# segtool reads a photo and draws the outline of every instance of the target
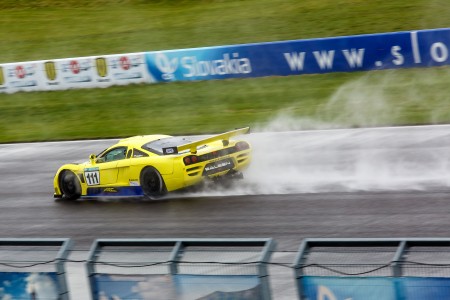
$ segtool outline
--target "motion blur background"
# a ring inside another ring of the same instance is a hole
[[[194,134],[218,132],[249,125],[258,131],[269,131],[305,129],[448,123],[450,116],[449,95],[449,67],[426,69],[413,69],[297,76],[127,86],[99,89],[0,94],[0,142],[36,141],[115,137],[162,132],[169,134]],[[148,51],[325,37],[449,27],[450,7],[446,0],[376,1],[352,0],[310,0],[182,1],[94,0],[44,1],[21,1],[5,0],[0,2],[0,63]]]

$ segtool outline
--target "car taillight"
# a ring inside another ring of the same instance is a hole
[[[246,142],[242,141],[235,143],[235,146],[238,152],[239,151],[246,150],[250,148],[250,145]]]
[[[183,158],[183,161],[186,166],[189,165],[194,164],[198,162],[198,157],[194,155],[189,155],[191,156],[187,156]]]

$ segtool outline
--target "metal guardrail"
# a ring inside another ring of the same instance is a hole
[[[132,274],[145,275],[166,274],[172,276],[183,274],[206,276],[222,275],[229,276],[244,276],[249,275],[258,278],[261,288],[260,293],[263,300],[271,300],[271,294],[269,285],[267,265],[275,248],[275,242],[271,239],[100,239],[95,241],[91,248],[88,258],[87,267],[92,296],[95,300],[99,291],[96,290],[96,275],[101,274]]]
[[[294,275],[297,280],[298,295],[300,299],[304,299],[304,288],[300,279],[306,275],[325,276],[330,275],[352,277],[369,277],[374,276],[397,277],[409,276],[424,277],[450,277],[450,239],[440,238],[422,238],[354,239],[303,239],[293,266],[294,270]]]
[[[9,271],[18,269],[36,272],[48,267],[48,265],[52,265],[57,276],[58,284],[59,299],[65,300],[69,299],[66,277],[66,273],[64,264],[67,259],[72,244],[71,240],[67,238],[59,239],[42,239],[44,238],[29,239],[13,238],[15,239],[2,238],[0,241],[0,266],[1,264],[0,272]],[[55,255],[50,255],[53,253],[51,250],[55,251]]]
[[[87,260],[72,261],[67,258],[72,245],[71,239],[38,239],[0,239],[0,275],[41,273],[50,275],[58,286],[59,299],[65,300],[69,299],[66,277],[65,262],[86,263],[90,286],[93,299],[98,299],[98,294],[95,276],[112,274],[113,282],[117,279],[132,282],[136,275],[145,278],[151,277],[164,280],[173,284],[180,284],[183,293],[189,284],[196,284],[195,280],[208,278],[202,284],[212,278],[223,287],[227,283],[219,282],[225,278],[232,278],[235,283],[252,282],[241,286],[257,287],[257,299],[270,300],[272,297],[269,282],[268,266],[272,264],[293,269],[297,285],[297,292],[299,299],[305,299],[305,287],[312,288],[311,280],[342,280],[335,283],[344,282],[357,285],[361,278],[366,282],[380,282],[380,277],[389,286],[395,285],[397,299],[403,299],[405,291],[411,292],[411,288],[421,288],[415,283],[430,284],[429,291],[425,291],[423,295],[428,295],[436,282],[450,283],[450,238],[324,239],[306,239],[302,241],[293,265],[271,263],[271,256],[275,251],[275,242],[271,239],[98,239],[92,244]],[[438,292],[447,295],[444,288]]]

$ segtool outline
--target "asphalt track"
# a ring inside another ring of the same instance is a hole
[[[311,237],[450,237],[450,126],[411,127],[309,131],[270,133],[253,133],[245,137],[252,142],[255,151],[254,160],[244,179],[228,190],[215,189],[186,194],[176,194],[159,201],[123,200],[80,200],[75,202],[55,201],[52,197],[52,179],[57,168],[64,163],[88,159],[89,153],[97,153],[115,141],[109,140],[16,144],[0,144],[0,225],[2,238],[73,238],[76,248],[87,250],[95,238],[201,238],[272,237],[278,242],[277,251],[296,251],[302,238]]]

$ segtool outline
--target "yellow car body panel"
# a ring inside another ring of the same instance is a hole
[[[195,185],[201,182],[206,178],[218,178],[231,174],[239,173],[247,167],[251,160],[251,147],[247,142],[240,140],[232,140],[231,137],[249,132],[249,127],[197,140],[191,141],[191,137],[173,137],[166,135],[153,135],[139,136],[123,139],[105,150],[96,157],[91,155],[90,160],[80,164],[67,164],[60,167],[54,178],[54,197],[61,198],[75,199],[79,197],[142,196],[159,196],[169,192]]]

